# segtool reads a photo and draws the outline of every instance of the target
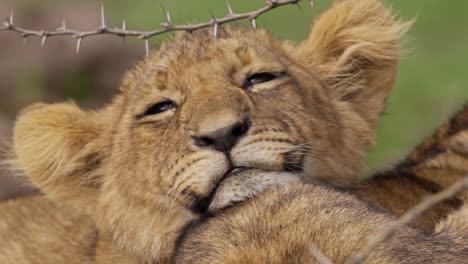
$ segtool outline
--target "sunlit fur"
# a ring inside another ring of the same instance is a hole
[[[386,210],[397,216],[404,214],[407,210],[421,202],[424,197],[442,191],[463,178],[468,176],[468,103],[447,122],[438,128],[434,134],[427,138],[410,153],[408,157],[392,168],[386,171],[377,173],[359,182],[354,186],[345,190],[370,204]],[[269,172],[254,170],[250,170],[234,177],[230,177],[222,181],[216,191],[210,209],[213,213],[218,210],[249,199],[262,192],[267,191],[275,187],[284,186],[298,181],[299,175],[291,173],[279,172]],[[468,192],[465,191],[447,200],[435,205],[413,223],[413,226],[429,231],[440,228],[443,223],[439,220],[447,218],[450,223],[458,214],[457,219],[461,219],[460,215],[466,214],[466,210],[459,210],[468,200]],[[461,211],[461,213],[451,213],[454,211]]]
[[[317,262],[311,250],[312,246],[318,247],[338,264],[357,252],[368,238],[394,222],[394,217],[399,215],[428,195],[448,186],[468,173],[468,103],[462,110],[421,144],[404,160],[394,168],[382,174],[378,174],[366,180],[361,189],[337,191],[326,187],[297,185],[297,174],[282,172],[261,172],[249,170],[223,180],[214,198],[215,215],[190,228],[179,245],[176,260],[182,263],[267,263],[275,262],[312,263]],[[138,263],[138,258],[116,248],[111,240],[96,229],[92,222],[67,206],[52,202],[45,197],[35,196],[0,203],[0,212],[4,213],[0,219],[0,263],[57,263],[61,262],[74,263]],[[416,226],[427,230],[404,227],[398,230],[392,239],[380,245],[371,256],[369,263],[400,263],[405,260],[415,263],[425,263],[437,261],[443,263],[466,263],[468,231],[467,218],[467,191],[452,199],[439,205],[416,221]],[[232,205],[233,201],[236,206],[224,212],[218,212],[221,208]],[[259,191],[265,193],[243,204],[238,203],[259,195]],[[358,194],[360,201],[348,194]],[[382,212],[388,209],[392,214]],[[276,186],[284,189],[275,190]],[[291,185],[285,188],[280,186]]]
[[[175,263],[213,264],[223,263],[230,264],[253,263],[265,264],[270,263],[320,263],[312,252],[312,247],[316,247],[335,263],[346,263],[365,246],[368,240],[396,223],[395,217],[375,208],[351,195],[324,186],[309,184],[294,184],[267,192],[245,203],[232,207],[188,230],[178,249]],[[371,253],[365,263],[386,264],[409,263],[419,264],[432,263],[450,263],[465,264],[468,256],[466,206],[463,211],[454,213],[437,232],[427,232],[405,225],[397,229],[391,238],[378,245]]]
[[[318,19],[308,39],[297,45],[277,39],[264,30],[255,30],[238,27],[222,27],[216,39],[208,30],[180,34],[162,45],[125,75],[119,92],[109,105],[97,111],[85,111],[70,103],[31,106],[19,115],[14,130],[14,148],[16,165],[52,200],[65,203],[91,216],[99,230],[100,237],[108,239],[112,245],[147,262],[166,261],[173,251],[177,239],[185,226],[200,216],[200,212],[191,209],[209,196],[232,166],[252,167],[269,171],[297,170],[305,182],[326,181],[338,186],[347,186],[356,181],[365,154],[373,143],[376,124],[396,77],[401,38],[410,24],[396,21],[390,11],[377,0],[347,0],[338,2]],[[251,128],[231,150],[230,155],[194,144],[194,138],[243,120],[251,121]],[[282,73],[280,78],[245,89],[243,85],[247,75],[260,72]],[[145,111],[154,104],[171,99],[178,107],[156,115],[144,116]]]
[[[441,191],[464,177],[468,176],[468,102],[464,107],[445,124],[438,128],[432,136],[426,139],[411,152],[408,157],[398,164],[393,169],[379,173],[361,183],[354,189],[349,190],[361,199],[372,204],[385,208],[396,215],[401,215],[406,211],[420,202],[424,197]],[[434,229],[438,223],[437,219],[443,219],[454,210],[459,208],[467,202],[468,192],[465,192],[452,198],[435,205],[412,225],[429,231]]]
[[[227,263],[231,264],[254,263],[321,263],[312,249],[317,248],[335,263],[346,263],[365,246],[369,239],[395,223],[396,218],[431,194],[435,193],[468,176],[468,103],[464,108],[414,150],[406,159],[389,171],[369,177],[359,189],[339,190],[316,185],[294,183],[297,175],[289,173],[247,171],[223,181],[215,196],[214,215],[189,229],[180,244],[175,259],[175,263]],[[464,191],[451,199],[440,203],[410,225],[403,226],[394,231],[393,236],[378,245],[371,253],[366,263],[386,264],[407,263],[421,264],[430,263],[466,263],[468,256],[468,191]],[[251,199],[253,191],[258,196]],[[258,190],[265,193],[258,195]]]
[[[34,196],[5,201],[0,204],[0,239],[1,243],[0,252],[0,263],[31,264],[54,263],[68,263],[73,264],[94,263],[96,252],[96,242],[99,236],[94,224],[89,217],[71,208],[67,205],[54,202],[46,197],[40,196]]]

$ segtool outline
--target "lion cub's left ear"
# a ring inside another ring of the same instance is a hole
[[[412,23],[396,21],[390,10],[384,6],[381,0],[339,0],[334,3],[332,7],[317,19],[308,39],[301,44],[300,51],[305,58],[318,69],[321,79],[335,91],[340,100],[351,102],[358,113],[369,122],[371,126],[375,125],[380,114],[383,110],[386,99],[395,82],[400,54],[400,46],[402,37]]]
[[[93,209],[100,182],[99,166],[106,149],[102,139],[106,126],[106,121],[99,112],[84,111],[72,103],[63,103],[61,104],[36,104],[29,107],[20,114],[15,124],[14,131],[14,150],[16,166],[25,173],[29,179],[52,199],[61,202],[67,202],[78,209],[90,213]]]

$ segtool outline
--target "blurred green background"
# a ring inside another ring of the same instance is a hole
[[[401,70],[397,86],[389,101],[388,107],[379,127],[378,144],[369,156],[369,165],[371,169],[386,167],[400,158],[425,136],[431,133],[436,126],[445,120],[468,99],[468,1],[457,0],[453,1],[435,0],[389,0],[385,1],[396,10],[402,19],[410,19],[416,17],[416,23],[409,33],[405,52],[401,64]],[[258,22],[260,26],[267,28],[279,37],[298,42],[304,39],[309,32],[310,22],[333,2],[328,0],[317,0],[313,9],[309,7],[308,1],[303,1],[300,8],[293,6],[285,7],[262,16]],[[133,2],[121,0],[113,0],[106,3],[111,9],[115,19],[127,19],[131,24],[149,28],[161,21],[160,1],[140,1],[138,5]],[[210,19],[209,10],[217,16],[223,16],[226,12],[226,5],[224,0],[201,0],[193,1],[176,0],[163,2],[167,9],[171,10],[174,21],[184,23]],[[252,10],[261,6],[264,1],[250,0],[232,0],[231,3],[235,10],[241,12]]]
[[[407,152],[468,99],[468,1],[456,0],[387,0],[388,4],[394,8],[402,19],[417,18],[415,25],[409,33],[398,82],[380,126],[377,145],[369,156],[369,169],[374,170],[390,166]],[[0,32],[0,137],[9,138],[12,122],[19,109],[35,101],[61,101],[70,98],[85,106],[96,107],[106,102],[117,89],[120,75],[144,55],[143,41],[129,40],[127,46],[123,47],[120,40],[112,37],[98,37],[84,41],[80,55],[74,55],[74,40],[68,38],[49,40],[44,48],[40,48],[40,39],[31,39],[23,48],[21,38],[9,32]],[[81,29],[92,29],[99,24],[99,1],[31,0],[15,0],[11,2],[0,2],[0,16],[7,16],[12,5],[17,12],[16,23],[36,29],[55,28],[61,24],[62,18],[70,18],[69,26]],[[301,2],[301,7],[287,6],[264,15],[258,21],[259,26],[267,28],[279,37],[298,42],[307,36],[311,23],[316,16],[330,5],[330,0],[316,0],[312,10],[307,1]],[[110,25],[120,26],[125,18],[129,29],[155,29],[163,20],[160,0],[105,0],[106,14]],[[226,2],[222,0],[167,0],[162,2],[166,9],[170,10],[175,23],[194,23],[211,19],[210,12],[219,17],[227,14]],[[230,0],[235,12],[251,11],[264,5],[263,0]],[[151,45],[158,45],[168,34],[153,39]]]

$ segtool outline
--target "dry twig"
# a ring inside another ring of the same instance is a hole
[[[401,227],[409,224],[415,220],[432,207],[437,204],[447,199],[451,198],[455,196],[462,191],[468,188],[468,175],[466,177],[458,181],[440,192],[430,196],[426,198],[421,202],[409,210],[403,215],[392,225],[387,228],[380,233],[370,239],[366,245],[359,253],[355,255],[351,261],[351,263],[356,264],[360,264],[364,263],[372,251],[381,243],[389,239],[394,233],[397,229]]]
[[[106,23],[104,6],[101,4],[101,25],[94,30],[86,31],[79,31],[68,28],[64,19],[62,25],[55,30],[33,30],[27,29],[17,26],[14,22],[13,10],[10,15],[0,27],[0,31],[12,31],[21,35],[25,41],[29,37],[35,36],[41,38],[41,45],[44,46],[48,38],[59,36],[72,36],[77,39],[76,46],[76,52],[79,53],[83,39],[93,36],[100,35],[112,35],[121,37],[125,40],[126,37],[135,37],[144,40],[146,54],[149,54],[149,39],[156,36],[169,32],[178,31],[183,31],[192,32],[199,29],[213,27],[213,36],[217,36],[219,26],[228,23],[241,20],[249,20],[255,29],[257,25],[256,20],[262,15],[274,9],[282,6],[294,4],[298,5],[302,0],[267,0],[265,6],[257,10],[244,13],[235,13],[232,8],[231,4],[227,2],[228,15],[220,18],[217,18],[212,15],[212,20],[195,24],[191,24],[185,25],[172,23],[170,13],[163,8],[165,15],[165,22],[161,24],[161,28],[153,30],[147,31],[127,30],[127,24],[124,20],[120,29],[116,27],[112,28],[108,27]],[[313,7],[313,0],[308,0],[311,4]]]

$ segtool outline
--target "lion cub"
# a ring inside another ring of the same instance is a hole
[[[312,246],[318,247],[336,263],[342,263],[356,253],[367,239],[392,223],[397,215],[408,206],[418,202],[424,196],[444,187],[468,173],[468,105],[412,152],[407,159],[390,171],[370,177],[361,188],[350,191],[366,201],[360,201],[348,194],[329,188],[311,185],[300,185],[299,174],[287,172],[260,171],[255,169],[238,169],[218,185],[209,209],[212,215],[190,225],[174,253],[176,263],[299,263],[315,263],[316,259],[310,250]],[[7,229],[0,228],[0,263],[138,263],[139,259],[115,248],[109,239],[99,234],[90,220],[66,205],[53,202],[44,197],[39,196],[11,201],[0,204],[0,210],[6,217],[0,217],[0,227],[11,227]],[[457,198],[448,201],[434,208],[417,223],[423,227],[430,223],[438,225],[429,232],[407,227],[398,230],[394,238],[380,245],[369,258],[369,263],[400,263],[404,260],[413,263],[439,262],[444,263],[465,263],[467,257],[468,221],[467,223],[468,204],[456,211],[456,206],[468,198],[467,191]],[[373,205],[389,210],[393,215],[374,209]]]
[[[304,182],[325,181],[344,187],[356,180],[365,154],[374,142],[375,129],[387,97],[393,87],[397,73],[401,38],[410,24],[396,21],[391,13],[379,0],[341,0],[317,20],[308,39],[297,45],[276,38],[264,30],[256,30],[239,27],[223,27],[215,39],[208,30],[181,34],[163,44],[124,76],[120,90],[109,105],[98,111],[86,111],[71,103],[33,105],[19,114],[14,131],[14,148],[17,166],[52,200],[89,216],[99,232],[99,240],[95,243],[100,257],[113,250],[134,256],[141,262],[168,262],[180,235],[188,224],[203,215],[220,181],[236,169],[245,167],[277,172],[296,172]]]

